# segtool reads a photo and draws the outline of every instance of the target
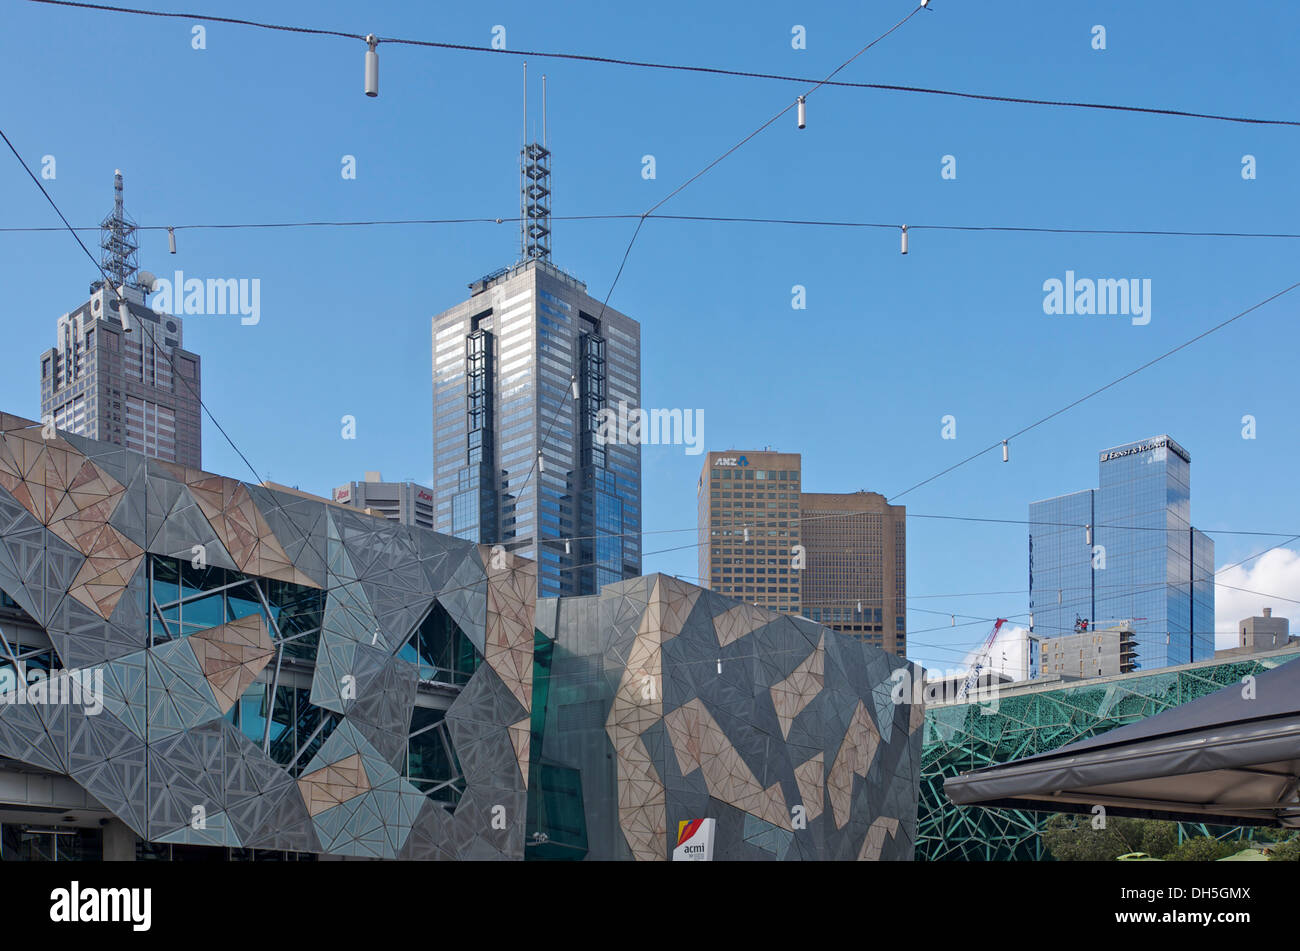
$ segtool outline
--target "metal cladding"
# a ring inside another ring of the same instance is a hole
[[[781,616],[660,574],[606,586],[600,595],[538,601],[539,664],[547,665],[553,685],[545,699],[539,691],[534,703],[545,723],[534,761],[530,831],[541,848],[580,850],[590,859],[667,860],[681,821],[715,817],[718,831],[714,855],[716,860],[909,860],[913,854],[923,706],[910,702],[917,668],[902,659],[799,617]]]
[[[946,781],[967,772],[1038,755],[1151,717],[1257,676],[1297,657],[1295,650],[1100,679],[1066,682],[1050,689],[1005,687],[991,700],[931,705],[926,709],[916,854],[917,861],[1039,861],[1049,857],[1042,835],[1052,814],[1025,808],[986,808],[954,804],[943,791]],[[1205,825],[1188,823],[1184,828],[1192,836],[1204,835]],[[1225,838],[1242,837],[1221,826],[1214,833]]]
[[[504,551],[361,513],[302,493],[238,482],[0,413],[0,732],[0,758],[66,777],[146,842],[385,859],[524,859],[575,856],[548,808],[577,804],[585,857],[666,860],[680,820],[717,818],[717,859],[906,859],[913,855],[923,707],[909,702],[915,667],[894,656],[804,619],[781,616],[657,574],[610,584],[599,595],[537,602],[537,564]],[[581,769],[576,800],[565,785]]]
[[[81,683],[102,683],[102,705],[25,702],[0,702],[0,756],[68,776],[142,838],[150,842],[284,850],[370,858],[521,859],[526,811],[527,728],[531,704],[535,567],[532,562],[423,529],[406,527],[306,497],[200,472],[0,413],[0,587],[28,616],[24,625],[3,624],[3,662],[30,654]]]

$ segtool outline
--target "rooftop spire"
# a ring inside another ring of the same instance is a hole
[[[527,122],[527,71],[524,63],[524,144],[521,150],[521,259],[549,261],[551,254],[550,225],[550,207],[551,187],[550,176],[551,154],[547,146],[546,123],[546,78],[543,74],[542,131],[542,142],[528,141],[529,133]]]
[[[114,192],[114,211],[101,222],[101,267],[115,287],[128,286],[137,286],[135,278],[138,270],[138,244],[134,238],[136,223],[126,215],[124,208],[122,171],[115,169]]]

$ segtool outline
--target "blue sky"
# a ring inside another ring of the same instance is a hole
[[[426,481],[431,471],[429,317],[463,298],[466,284],[517,255],[520,58],[381,45],[381,97],[362,96],[362,44],[208,23],[206,50],[191,49],[191,23],[9,2],[0,47],[0,79],[10,91],[2,126],[34,169],[45,154],[58,161],[50,192],[74,224],[95,224],[110,208],[113,169],[125,171],[128,211],[142,224],[503,216],[505,225],[179,232],[180,254],[169,257],[164,232],[143,235],[140,266],[160,273],[261,279],[261,322],[189,317],[185,343],[203,356],[204,399],[262,476],[321,493],[370,469]],[[909,256],[899,255],[897,232],[649,221],[610,302],[643,324],[644,405],[703,409],[706,446],[801,450],[809,491],[874,490],[891,496],[1300,279],[1296,241],[913,232]],[[971,101],[893,92],[823,88],[809,97],[807,130],[786,116],[664,207],[666,213],[981,225],[1296,232],[1300,129]],[[1210,2],[935,4],[852,64],[839,79],[1296,119],[1291,41],[1300,29],[1300,7],[1276,3],[1239,17]],[[1025,519],[1028,501],[1095,485],[1098,449],[1169,432],[1193,455],[1193,520],[1205,530],[1300,531],[1294,483],[1297,420],[1288,378],[1299,295],[1276,302],[1012,443],[1010,465],[995,452],[903,498],[910,512]],[[481,45],[503,24],[508,46],[821,77],[912,9],[910,1],[617,4],[194,3],[192,12]],[[804,87],[775,82],[534,59],[529,76],[548,75],[556,214],[641,213],[790,101]],[[950,628],[948,615],[1024,617],[1027,575],[1025,526],[912,519],[909,523],[910,656],[935,668],[955,665],[989,625]],[[7,291],[0,408],[39,415],[38,354],[53,344],[55,318],[82,301],[94,271],[67,234],[0,234],[0,276]],[[647,538],[646,551],[693,543],[700,457],[653,445],[643,452],[646,529],[691,529]],[[1043,281],[1078,276],[1151,279],[1151,322],[1043,314]],[[634,222],[556,222],[553,260],[605,297]],[[42,196],[7,154],[0,179],[1,227],[56,224]],[[1300,599],[1300,559],[1236,585]],[[205,418],[205,468],[247,479],[248,470]],[[1218,564],[1228,565],[1271,543],[1265,538],[1216,534]],[[1296,604],[1221,590],[1219,608],[1254,614],[1264,602],[1289,615]],[[695,575],[693,548],[648,557],[644,569]],[[357,416],[358,439],[340,439],[342,415]],[[957,440],[940,439],[943,415],[957,417]],[[341,178],[342,155],[357,156],[357,180]],[[807,50],[790,48],[793,25],[807,27]],[[956,156],[957,180],[940,178],[942,156]],[[793,285],[807,287],[807,310],[791,309]],[[1257,417],[1258,438],[1240,438],[1244,414]],[[1091,49],[1093,25],[1106,26],[1107,50]],[[1258,179],[1242,180],[1244,154],[1256,156]],[[644,154],[656,156],[657,179],[641,178]],[[754,379],[768,398],[760,410],[748,397]]]

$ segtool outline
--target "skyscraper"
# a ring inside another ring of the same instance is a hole
[[[521,260],[470,284],[470,298],[433,317],[434,518],[437,531],[482,543],[497,544],[538,562],[538,597],[597,594],[602,586],[641,574],[641,474],[639,441],[606,442],[598,438],[600,410],[640,407],[640,324],[588,295],[584,283],[550,263],[550,154],[543,143],[531,142],[521,150]]]
[[[799,453],[732,450],[706,453],[698,488],[699,582],[713,591],[786,614],[803,614],[801,597],[804,572],[794,561],[794,548],[802,543],[800,514],[801,457]]]
[[[1108,449],[1099,455],[1099,487],[1032,503],[1029,508],[1030,608],[1035,633],[1045,638],[1076,631],[1085,621],[1090,629],[1131,622],[1137,648],[1136,667],[1150,669],[1210,659],[1214,651],[1214,542],[1192,526],[1190,518],[1190,455],[1170,437],[1164,435]]]
[[[183,326],[181,318],[156,312],[145,304],[146,289],[137,280],[137,245],[134,238],[135,225],[124,213],[122,174],[115,172],[115,209],[101,224],[102,268],[118,290],[117,294],[100,280],[92,284],[89,299],[57,321],[57,345],[41,355],[41,419],[52,420],[57,429],[112,443],[158,458],[201,469],[201,358],[183,348]],[[125,326],[118,305],[118,293],[127,312]]]
[[[699,484],[699,579],[714,591],[773,610],[805,617],[904,657],[906,652],[906,543],[905,506],[890,505],[878,492],[810,493],[801,491],[801,456],[797,453],[733,450],[707,453]]]
[[[854,635],[899,656],[906,656],[906,507],[890,504],[881,494],[863,491],[852,493],[800,493],[800,514],[803,540],[808,560],[802,584],[802,614],[833,629]]]

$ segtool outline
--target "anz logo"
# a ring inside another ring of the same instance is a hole
[[[749,463],[744,455],[737,457],[720,457],[715,460],[715,467],[723,466],[732,467],[747,467]]]

